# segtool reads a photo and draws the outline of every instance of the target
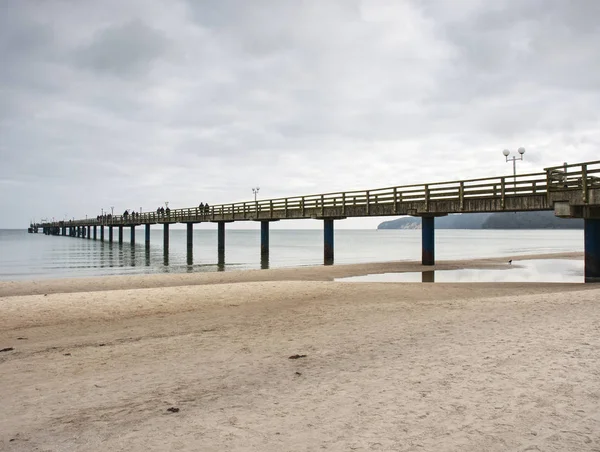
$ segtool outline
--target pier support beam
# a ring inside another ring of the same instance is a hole
[[[100,227],[100,240],[103,241],[104,241],[104,227],[102,224]]]
[[[334,258],[334,219],[329,218],[325,218],[324,220],[324,264],[329,265],[333,264]]]
[[[269,253],[269,221],[261,221],[261,256],[268,255]]]
[[[130,235],[130,241],[131,245],[134,245],[135,243],[135,226],[137,225],[131,225],[130,228],[131,228]]]
[[[193,249],[193,223],[188,223],[186,224],[187,228],[187,246],[188,254],[191,249]]]
[[[109,243],[112,243],[113,241],[113,226],[108,226],[109,236]]]
[[[62,227],[62,235],[65,236],[67,235],[66,228],[67,227]]]
[[[164,223],[163,226],[163,246],[166,251],[169,247],[169,223]]]
[[[600,219],[584,219],[584,231],[585,269],[584,271],[586,283],[600,283]]]
[[[431,216],[422,216],[422,265],[435,265],[435,217]]]
[[[97,240],[97,227],[95,224],[93,227],[93,240]]]
[[[149,224],[145,224],[145,244],[146,248],[149,248],[150,244],[150,231],[151,225]]]
[[[91,239],[91,226],[87,226],[87,238],[90,239]]]
[[[225,222],[219,220],[218,225],[218,252],[220,253],[224,253],[225,249]]]
[[[122,244],[123,242],[123,226],[118,226],[118,240],[119,244]]]

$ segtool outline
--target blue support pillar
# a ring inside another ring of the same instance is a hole
[[[188,251],[192,249],[193,247],[193,223],[188,223],[186,224],[187,234],[186,236],[187,240],[187,249]]]
[[[169,246],[169,223],[164,223],[163,226],[163,246],[165,250],[168,250]]]
[[[100,240],[103,241],[104,241],[104,227],[102,224],[100,227]]]
[[[268,255],[269,253],[269,221],[261,221],[261,255]]]
[[[186,235],[187,241],[187,250],[186,254],[187,258],[187,265],[192,267],[193,263],[193,223],[190,222],[186,224],[187,230],[187,237]]]
[[[422,216],[422,265],[435,265],[435,218],[432,216]]]
[[[333,264],[334,258],[334,220],[329,218],[324,218],[324,264],[327,265]]]
[[[108,226],[109,236],[109,243],[112,243],[113,241],[113,226]]]
[[[123,242],[123,226],[118,226],[118,240],[119,244],[122,244]]]
[[[151,225],[149,224],[145,224],[145,246],[147,249],[150,245],[150,235]]]
[[[585,264],[585,283],[600,283],[600,219],[584,219],[584,234]]]
[[[131,228],[130,235],[130,241],[131,245],[134,245],[135,243],[135,225],[132,224],[130,227]]]
[[[218,252],[220,253],[224,253],[225,249],[225,222],[219,221],[218,224]]]

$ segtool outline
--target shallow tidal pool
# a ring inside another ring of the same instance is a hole
[[[473,269],[443,270],[416,272],[406,272],[374,274],[334,279],[340,282],[539,282],[584,283],[584,260],[550,259],[541,259],[539,260],[527,260],[513,261],[512,265],[499,269]]]

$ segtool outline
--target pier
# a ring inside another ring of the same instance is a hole
[[[218,224],[217,247],[220,263],[225,251],[225,227],[227,223],[239,221],[260,221],[261,260],[268,259],[269,249],[269,226],[271,222],[289,219],[322,219],[324,234],[323,245],[325,265],[334,262],[334,221],[354,217],[400,216],[405,215],[422,217],[422,265],[435,265],[435,218],[454,213],[542,211],[553,211],[559,218],[584,218],[585,282],[600,282],[600,160],[545,168],[543,172],[519,175],[399,186],[366,190],[329,193],[221,204],[202,208],[198,207],[171,209],[164,212],[148,212],[131,215],[104,215],[98,218],[30,224],[29,231],[33,233],[40,229],[47,235],[60,235],[97,240],[97,228],[100,228],[100,240],[105,241],[104,227],[108,227],[108,241],[113,243],[113,228],[117,227],[119,244],[123,242],[123,227],[130,228],[130,242],[135,244],[135,227],[144,225],[145,229],[145,246],[150,247],[150,225],[163,224],[164,249],[169,247],[169,228],[171,224],[185,223],[187,230],[187,248],[192,250],[193,224],[208,222]]]

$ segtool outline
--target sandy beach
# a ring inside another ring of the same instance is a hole
[[[419,264],[408,262],[216,273],[114,277],[0,283],[0,402],[0,450],[13,451],[349,451],[600,451],[600,286],[577,284],[507,283],[342,283],[332,279],[371,273],[423,270]],[[439,263],[435,269],[505,267],[504,258],[475,261]]]

